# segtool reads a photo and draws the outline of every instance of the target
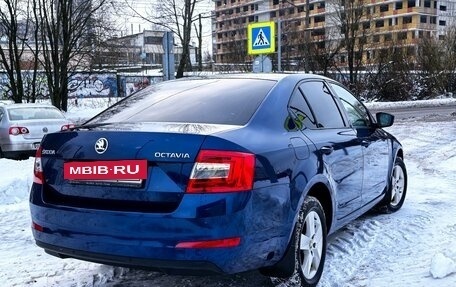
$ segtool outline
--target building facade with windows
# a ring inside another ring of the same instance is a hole
[[[456,0],[331,0],[327,1],[317,0],[215,0],[215,6],[213,21],[213,51],[217,63],[250,62],[253,58],[247,55],[247,25],[254,22],[272,21],[281,26],[282,36],[282,48],[283,58],[298,61],[302,56],[304,50],[308,50],[314,47],[321,52],[328,51],[338,43],[343,42],[347,23],[357,26],[358,45],[363,44],[362,59],[368,60],[376,55],[379,50],[392,45],[405,48],[408,54],[416,54],[416,45],[422,37],[434,37],[443,38],[447,27],[454,24],[456,12]],[[338,62],[343,65],[346,59],[343,48],[339,51]],[[346,21],[349,16],[358,18],[352,22]],[[275,54],[270,57],[275,58]]]
[[[163,53],[164,55],[163,43],[164,31],[143,30],[143,32],[133,34],[121,37],[109,39],[106,44],[105,47],[100,54],[100,62],[106,65],[114,64],[114,65],[127,67],[136,65],[156,67],[161,67],[163,62]],[[182,47],[177,45],[175,41],[174,50],[175,64],[178,65],[182,54]],[[190,60],[192,65],[196,65],[196,58],[197,48],[193,46],[190,46]]]

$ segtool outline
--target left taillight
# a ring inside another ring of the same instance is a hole
[[[24,127],[16,126],[18,127],[10,127],[9,130],[9,134],[11,135],[15,135],[13,136],[24,134],[28,134],[29,132],[28,128]]]
[[[42,184],[44,179],[43,172],[41,156],[42,156],[42,147],[40,146],[37,150],[36,152],[34,166],[34,183]]]
[[[248,191],[252,189],[254,177],[255,157],[253,154],[233,151],[205,150],[201,150],[198,155],[190,176],[186,191],[189,193],[231,192]]]
[[[75,126],[74,124],[66,124],[61,127],[61,131],[64,131],[73,129]]]

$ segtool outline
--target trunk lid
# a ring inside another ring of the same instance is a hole
[[[184,194],[189,177],[196,157],[208,133],[234,128],[232,126],[192,125],[170,124],[135,125],[121,124],[123,125],[97,127],[93,130],[81,130],[46,135],[42,142],[43,192],[43,199],[46,203],[66,206],[110,210],[150,212],[171,212],[177,208]],[[93,165],[111,163],[115,164],[127,160],[146,160],[147,175],[145,179],[137,180],[125,180],[113,178],[109,180],[76,180],[65,178],[65,164],[84,164]],[[101,139],[107,140],[104,152],[97,152],[97,148],[104,148],[97,142]],[[182,133],[172,132],[175,128]],[[184,130],[191,131],[186,134]]]

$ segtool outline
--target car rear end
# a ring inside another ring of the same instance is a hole
[[[54,107],[50,106],[27,104],[15,104],[7,107],[1,129],[0,144],[1,150],[5,157],[14,158],[22,158],[35,155],[36,151],[39,146],[42,139],[45,134],[69,129],[72,125],[70,121],[66,119],[60,111]]]
[[[238,133],[244,137],[249,133],[248,127],[236,124],[206,123],[177,123],[146,121],[135,122],[131,105],[120,103],[123,113],[110,112],[109,119],[118,119],[115,124],[93,121],[76,130],[45,136],[36,156],[34,183],[31,190],[30,206],[33,224],[33,234],[38,245],[54,256],[71,257],[107,264],[146,268],[183,274],[234,273],[262,267],[269,260],[278,260],[284,251],[282,230],[266,233],[264,231],[283,224],[283,218],[269,219],[271,204],[267,197],[273,193],[269,185],[257,179],[255,170],[261,169],[262,165],[254,153],[240,144],[223,138],[224,133]],[[253,114],[265,95],[261,95],[248,113]],[[128,122],[121,122],[120,118],[130,113]],[[101,115],[98,119],[107,119],[109,115]],[[266,94],[273,83],[262,93]],[[210,90],[215,83],[207,85]],[[152,115],[147,110],[144,115]],[[153,102],[163,101],[166,97]]]

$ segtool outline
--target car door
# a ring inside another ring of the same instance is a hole
[[[330,85],[341,100],[352,126],[356,129],[358,139],[363,148],[364,166],[362,201],[364,206],[372,201],[381,196],[387,184],[387,178],[390,154],[391,154],[391,146],[388,141],[387,134],[381,129],[377,128],[374,124],[370,115],[366,107],[347,90],[339,84],[331,83]]]
[[[361,148],[357,140],[356,132],[351,128],[347,124],[344,120],[339,107],[336,102],[328,87],[323,81],[315,80],[302,82],[299,86],[299,90],[303,96],[306,104],[308,105],[312,115],[313,127],[302,131],[315,145],[321,166],[318,167],[319,171],[327,176],[332,186],[337,207],[336,214],[337,219],[341,219],[349,215],[361,206],[361,201],[363,160],[363,156]]]

